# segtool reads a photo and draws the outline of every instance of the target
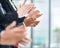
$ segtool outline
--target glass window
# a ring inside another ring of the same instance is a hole
[[[40,10],[43,15],[38,19],[40,22],[34,29],[33,27],[33,48],[35,47],[40,48],[40,47],[44,48],[48,48],[49,42],[49,0],[33,0],[33,2],[37,8],[37,10]]]
[[[53,47],[60,48],[60,0],[51,0],[51,48]]]
[[[17,6],[22,4],[24,0],[12,0],[16,6]],[[32,1],[28,0],[27,1],[26,3],[30,3]]]

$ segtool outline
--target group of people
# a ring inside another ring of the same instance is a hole
[[[24,1],[22,5],[18,5],[18,7],[15,7],[15,5],[13,4],[12,0],[0,0],[0,46],[1,48],[18,48],[19,43],[25,46],[26,44],[28,44],[29,42],[31,42],[32,39],[26,37],[28,35],[26,34],[26,27],[30,26],[35,27],[39,23],[39,21],[36,21],[37,18],[39,18],[42,14],[41,15],[39,10],[35,10],[36,8],[33,3],[30,3],[30,4],[26,4],[26,2],[27,0],[21,0]],[[13,5],[12,4],[13,4]],[[15,8],[14,7],[15,7]],[[20,47],[21,47],[21,46]]]

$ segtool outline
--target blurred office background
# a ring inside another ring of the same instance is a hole
[[[30,2],[34,3],[38,10],[39,9],[41,12],[42,13],[44,14],[37,20],[40,20],[40,23],[35,27],[28,27],[28,31],[26,32],[28,32],[28,36],[32,38],[32,43],[25,47],[22,48],[60,48],[60,0],[28,0],[27,3],[32,3]],[[14,2],[16,6],[24,1],[22,0],[13,0],[13,2]]]

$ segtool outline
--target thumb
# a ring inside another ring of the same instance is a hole
[[[11,24],[6,27],[6,29],[11,29],[15,27],[16,25],[16,21],[13,21]]]

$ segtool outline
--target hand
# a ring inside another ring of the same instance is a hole
[[[20,46],[23,45],[25,46],[30,42],[31,44],[32,40],[26,36],[20,41],[19,40],[19,44],[18,48],[23,48]],[[20,45],[20,44],[21,44],[21,45]]]
[[[23,25],[18,27],[14,27],[16,26],[16,22],[11,23],[9,26],[8,25],[2,34],[1,35],[1,44],[4,45],[8,45],[19,46],[17,45],[18,43],[18,42],[22,40],[25,36],[25,34],[24,34],[26,30],[25,29]]]
[[[42,15],[43,14],[38,14],[41,12],[38,10],[34,10],[35,8],[32,10],[31,10],[27,17],[24,19],[24,22],[26,26],[31,26],[35,27],[39,22],[40,21],[34,21]]]
[[[30,11],[30,9],[31,11],[33,7],[34,9],[34,4],[30,3],[31,4],[26,4],[25,5],[26,1],[24,1],[23,5],[19,5],[17,8],[18,17],[20,18],[29,13]]]

